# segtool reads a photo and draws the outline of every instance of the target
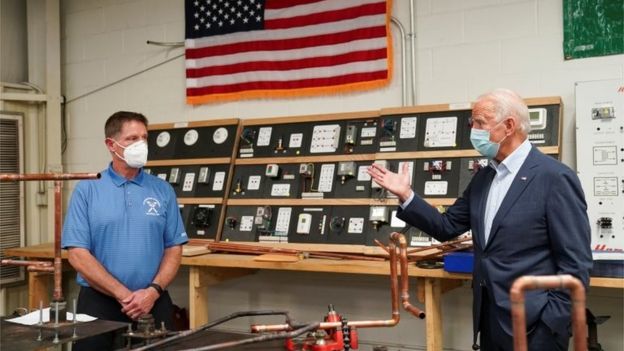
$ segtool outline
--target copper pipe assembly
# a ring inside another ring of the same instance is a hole
[[[580,280],[570,275],[553,275],[549,276],[523,276],[515,280],[510,290],[510,294],[514,344],[514,351],[527,351],[525,304],[524,292],[527,290],[542,289],[561,289],[566,288],[570,290],[572,303],[572,315],[574,351],[587,351],[586,302],[585,288]]]
[[[392,310],[391,315],[391,319],[381,320],[349,321],[347,326],[357,328],[382,327],[392,327],[398,324],[400,320],[399,303],[399,283],[397,267],[398,262],[401,269],[401,297],[404,309],[421,319],[425,318],[425,313],[421,310],[409,303],[409,283],[406,239],[403,234],[394,232],[390,236],[390,241],[387,250],[389,254],[390,267],[391,303]],[[251,325],[251,332],[255,333],[264,332],[274,332],[292,330],[293,326],[288,323],[283,324],[265,325]],[[334,329],[342,326],[342,322],[320,322],[318,329]]]
[[[4,259],[0,261],[1,266],[2,265],[6,265],[23,266],[34,266],[43,267],[47,266],[52,267],[52,262],[48,261],[38,261],[24,260],[20,260]]]
[[[19,181],[29,181],[52,180],[70,180],[93,179],[98,179],[102,176],[98,173],[42,173],[24,174],[20,174],[0,173],[0,182]]]
[[[400,234],[396,232],[393,232],[390,237],[390,242],[393,243],[398,244],[399,248],[400,255],[401,279],[401,295],[403,308],[407,311],[411,313],[421,319],[425,319],[425,313],[421,310],[409,302],[409,286],[408,281],[409,277],[408,272],[407,243],[404,235]],[[391,252],[393,251],[392,246],[389,251]]]
[[[59,302],[64,300],[62,289],[62,269],[61,246],[62,218],[62,181],[67,180],[92,179],[98,179],[102,176],[98,173],[49,173],[27,174],[10,174],[4,173],[0,175],[0,182],[31,181],[54,180],[54,260],[53,264],[48,262],[40,261],[28,261],[2,260],[1,265],[10,265],[27,266],[28,272],[54,272],[54,279],[53,302]]]
[[[263,254],[272,253],[302,257],[311,258],[336,259],[337,260],[348,259],[374,261],[384,261],[385,259],[380,257],[366,256],[363,255],[347,254],[319,251],[303,251],[294,249],[278,248],[247,244],[243,244],[224,242],[212,242],[205,245],[212,251],[231,252],[245,254],[255,254],[259,255]]]

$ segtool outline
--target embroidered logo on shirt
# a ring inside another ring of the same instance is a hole
[[[159,215],[158,209],[159,210],[161,206],[160,202],[157,199],[150,197],[144,199],[143,204],[144,206],[147,205],[147,210],[146,215],[150,215],[157,216]]]

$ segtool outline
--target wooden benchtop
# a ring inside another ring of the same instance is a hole
[[[317,272],[352,274],[389,275],[389,262],[354,260],[334,260],[309,258],[294,262],[277,262],[255,261],[253,255],[223,254],[205,254],[196,256],[182,257],[182,266],[233,268],[262,269]],[[5,255],[29,258],[53,258],[53,243],[46,243],[25,247],[7,249],[3,250]],[[421,269],[410,263],[408,274],[413,277],[470,280],[471,274],[450,273],[440,269]],[[624,289],[624,278],[617,278],[591,277],[590,286],[595,287],[600,287]],[[67,252],[63,250],[62,257],[67,259]]]

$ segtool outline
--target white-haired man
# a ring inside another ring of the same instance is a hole
[[[584,195],[576,173],[555,159],[542,153],[530,144],[528,137],[530,126],[527,106],[519,95],[507,89],[498,89],[480,96],[473,107],[471,123],[471,142],[478,152],[491,160],[490,165],[477,172],[461,196],[442,214],[414,193],[410,187],[409,173],[407,167],[396,174],[375,163],[369,169],[369,173],[376,182],[399,197],[400,205],[397,217],[442,241],[448,240],[469,230],[473,233],[475,261],[473,275],[473,326],[475,347],[478,333],[482,350],[512,350],[513,346],[509,291],[514,279],[524,275],[570,274],[580,279],[587,288],[592,260],[590,246],[590,229]],[[556,290],[535,290],[527,293],[526,306],[528,346],[530,350],[567,350],[570,336],[570,298],[567,292]]]

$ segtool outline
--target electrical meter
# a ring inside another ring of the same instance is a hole
[[[353,152],[353,146],[355,146],[357,138],[357,127],[354,125],[347,125],[347,127],[345,133],[345,142],[344,140],[345,148],[345,153],[349,153]]]
[[[338,175],[341,179],[341,184],[344,184],[347,178],[351,178],[355,176],[356,172],[356,163],[353,161],[341,161],[343,162],[339,162],[338,166],[337,177]]]
[[[369,219],[375,230],[378,230],[380,226],[384,223],[388,223],[389,215],[389,208],[386,206],[370,206]]]

